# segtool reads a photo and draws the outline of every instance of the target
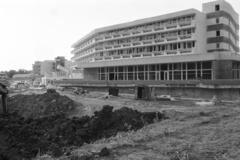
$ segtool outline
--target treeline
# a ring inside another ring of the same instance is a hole
[[[33,72],[31,70],[19,69],[18,71],[14,70],[6,71],[1,71],[7,74],[8,78],[12,78],[15,74],[29,74]]]

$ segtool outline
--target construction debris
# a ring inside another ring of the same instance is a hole
[[[52,89],[48,89],[46,93],[42,94],[38,94],[26,95],[19,94],[8,98],[8,106],[9,110],[13,112],[16,111],[21,115],[24,117],[35,117],[33,118],[49,115],[60,114],[67,114],[71,112],[75,109],[75,102],[71,99],[66,96],[63,96],[56,92],[56,90]]]
[[[214,95],[212,99],[209,101],[205,101],[197,102],[194,104],[201,106],[207,106],[214,105],[222,103],[221,100],[218,99],[216,95]]]

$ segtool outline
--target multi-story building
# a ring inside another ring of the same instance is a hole
[[[187,80],[199,78],[204,79],[240,79],[240,73],[239,36],[239,16],[234,10],[232,6],[227,2],[223,0],[219,0],[202,4],[202,12],[195,9],[190,9],[163,15],[105,27],[94,30],[73,44],[72,58],[77,68],[84,68],[84,79],[99,80]]]
[[[33,68],[32,72],[33,70],[33,74],[39,74],[40,76],[41,72],[41,61],[35,61],[35,62],[32,67]]]
[[[40,73],[43,77],[45,74],[45,73],[54,72],[56,70],[55,61],[53,60],[46,60],[41,62],[41,68]]]
[[[65,57],[59,56],[55,58],[55,67],[58,72],[59,70],[57,68],[58,64],[59,65],[63,67],[65,67]]]

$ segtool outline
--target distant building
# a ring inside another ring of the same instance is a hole
[[[84,79],[89,80],[120,80],[122,81],[143,80],[147,81],[152,80],[160,81],[169,80],[189,80],[198,78],[214,80],[217,79],[240,79],[239,31],[239,15],[228,2],[222,0],[218,0],[202,4],[202,12],[195,9],[189,9],[176,12],[114,25],[96,29],[91,32],[73,44],[72,58],[77,68],[84,68]]]
[[[40,76],[41,72],[41,61],[35,61],[35,62],[32,67],[32,70],[33,74],[39,74]]]
[[[38,78],[41,78],[41,75],[35,74],[16,74],[14,75],[13,75],[12,79],[15,80],[24,81],[29,80],[33,81]]]
[[[52,72],[56,70],[55,61],[53,60],[46,60],[41,62],[41,68],[40,73],[43,77],[47,71],[48,74],[48,72]]]
[[[57,69],[58,64],[59,65],[63,67],[65,67],[65,57],[61,56],[59,56],[55,58],[55,65],[56,71],[60,71]]]

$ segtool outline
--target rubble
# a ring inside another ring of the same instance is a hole
[[[75,108],[75,102],[71,99],[66,96],[63,96],[58,93],[55,90],[49,89],[46,93],[42,94],[36,94],[28,95],[18,94],[8,98],[8,107],[10,111],[16,111],[21,115],[26,118],[27,117],[34,117],[34,118],[48,115],[59,114],[67,114],[74,110]]]
[[[4,115],[0,114],[0,137],[6,142],[4,147],[0,149],[0,154],[2,157],[6,157],[11,160],[20,159],[30,159],[38,155],[49,153],[54,156],[57,157],[65,153],[72,146],[80,146],[86,143],[90,143],[103,138],[108,138],[117,135],[118,132],[133,130],[137,130],[143,127],[144,125],[153,123],[157,120],[161,121],[166,118],[161,112],[151,112],[143,113],[126,107],[113,111],[113,107],[106,105],[100,111],[96,111],[92,117],[86,116],[81,117],[67,118],[64,114],[58,113],[58,114],[40,117],[39,116],[33,117],[22,117],[19,113],[15,112],[8,115]],[[108,150],[104,149],[102,152],[102,156],[110,154]],[[41,101],[40,96],[36,102]],[[24,107],[24,102],[22,102],[21,107]],[[28,109],[29,106],[24,108]],[[22,99],[19,96],[18,99]]]

